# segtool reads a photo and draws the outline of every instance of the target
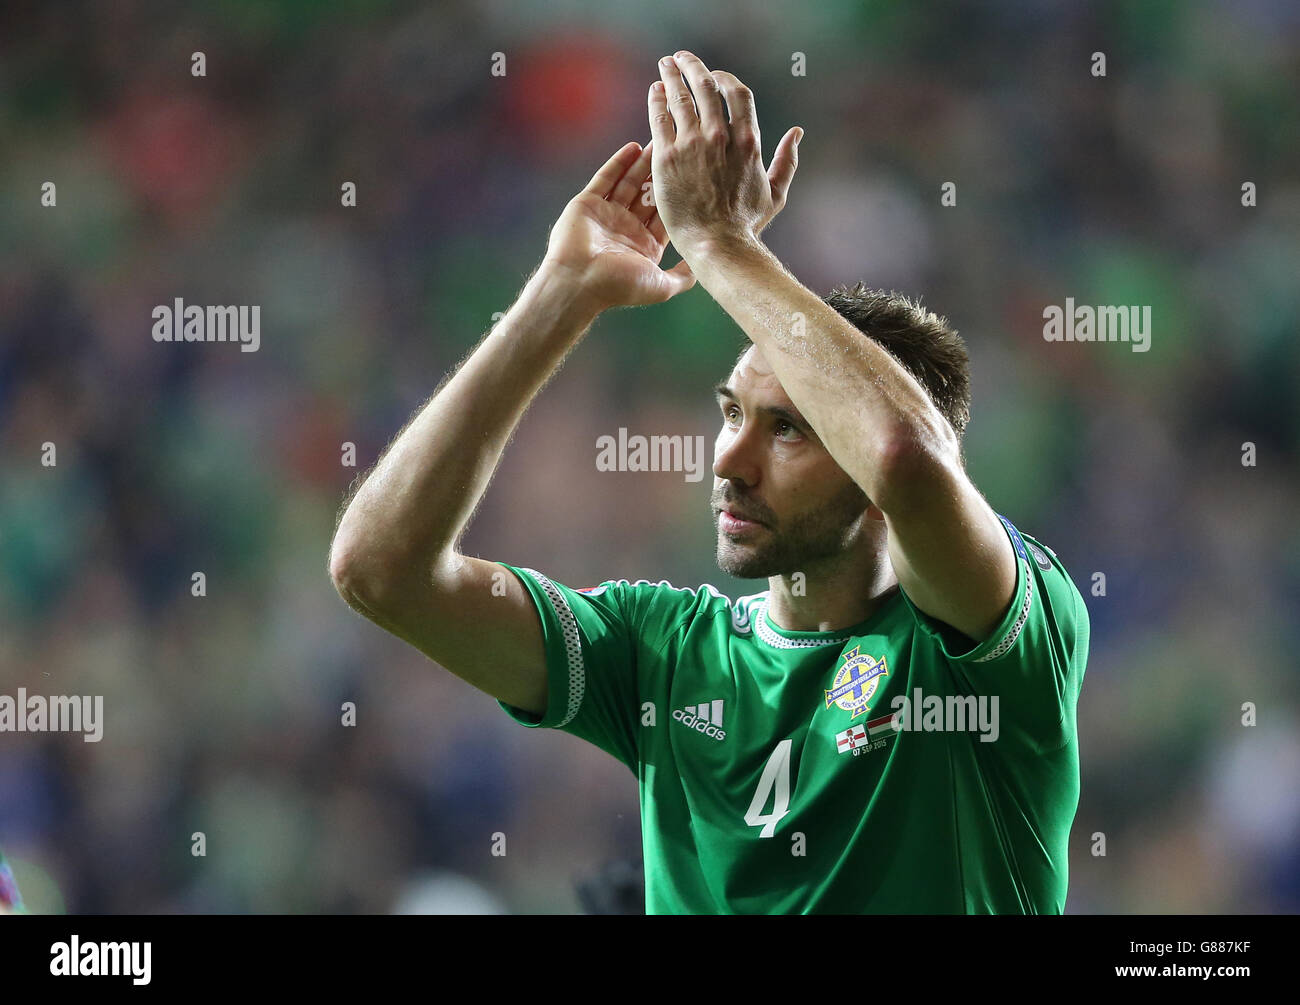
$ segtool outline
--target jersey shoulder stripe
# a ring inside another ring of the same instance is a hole
[[[556,724],[556,728],[561,728],[571,722],[580,709],[586,688],[586,675],[577,620],[565,596],[547,576],[533,569],[523,568],[524,572],[534,579],[543,590],[560,623],[568,669],[567,703],[565,713]]]

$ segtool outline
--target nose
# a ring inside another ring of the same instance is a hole
[[[744,420],[739,429],[734,430],[725,425],[716,440],[713,473],[718,479],[739,481],[751,487],[757,485],[761,478],[761,460],[759,453],[757,430],[753,423]]]

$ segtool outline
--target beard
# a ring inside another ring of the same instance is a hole
[[[841,555],[850,548],[858,535],[870,501],[860,487],[851,482],[839,494],[821,504],[797,515],[782,519],[760,504],[742,497],[715,492],[711,504],[718,536],[716,562],[724,572],[741,579],[765,578],[807,570],[816,562]],[[734,501],[763,524],[744,539],[737,540],[724,533],[717,523],[718,511]]]

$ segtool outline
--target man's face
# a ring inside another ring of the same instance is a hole
[[[790,400],[770,367],[756,347],[751,347],[738,362],[726,384],[716,390],[724,424],[715,445],[714,482],[711,502],[718,533],[717,560],[722,570],[739,578],[760,578],[806,570],[815,562],[845,553],[858,538],[870,504],[864,492],[842,471]]]

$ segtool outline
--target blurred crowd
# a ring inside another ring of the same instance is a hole
[[[543,253],[550,224],[600,163],[627,140],[649,140],[644,98],[659,56],[685,46],[754,89],[766,153],[791,124],[806,129],[789,204],[764,237],[810,289],[857,281],[920,295],[968,340],[975,384],[967,466],[995,509],[1056,550],[1089,604],[1093,644],[1079,708],[1083,792],[1071,842],[1070,913],[1300,911],[1300,532],[1296,532],[1300,436],[1300,8],[1286,0],[1162,4],[888,3],[656,2],[232,3],[9,3],[0,14],[0,693],[104,695],[104,737],[0,733],[0,840],[32,912],[575,912],[620,899],[579,894],[592,877],[634,875],[641,849],[636,779],[609,756],[568,735],[519,728],[489,699],[346,608],[326,575],[328,546],[342,494],[516,295]],[[475,555],[532,567],[575,587],[618,578],[713,584],[732,597],[764,588],[716,570],[706,487],[677,475],[597,472],[595,439],[609,433],[716,435],[711,385],[726,374],[743,334],[700,288],[665,305],[605,315],[528,413],[462,546]],[[261,348],[154,342],[151,310],[174,301],[261,306]],[[1151,348],[1044,341],[1042,310],[1069,297],[1080,303],[1152,306]],[[956,183],[956,206],[940,205],[943,183]]]

